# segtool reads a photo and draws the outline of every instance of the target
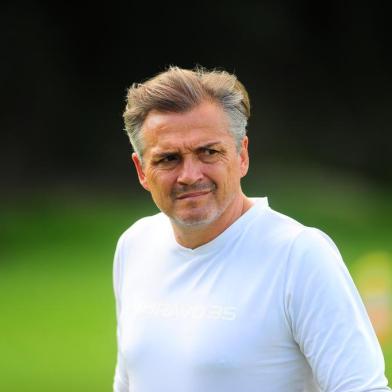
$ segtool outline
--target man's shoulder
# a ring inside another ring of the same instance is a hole
[[[119,239],[119,242],[141,241],[139,240],[153,237],[155,232],[161,232],[166,229],[169,223],[168,218],[161,212],[154,215],[148,216],[141,218],[136,221],[128,228],[122,233]]]
[[[305,250],[313,246],[319,246],[323,245],[328,247],[337,248],[333,241],[325,232],[318,228],[306,225],[296,218],[289,216],[282,212],[277,211],[268,206],[268,208],[258,221],[259,231],[265,233],[267,241],[273,246],[284,245],[290,246],[295,244],[295,248]]]
[[[305,225],[298,220],[282,212],[277,211],[270,207],[269,206],[265,213],[259,221],[262,226],[262,229],[266,234],[267,232],[269,237],[275,237],[281,240],[286,241],[291,241],[300,234],[306,227]]]
[[[341,256],[338,248],[330,236],[321,229],[316,227],[306,225],[297,220],[282,213],[269,209],[265,221],[264,231],[265,235],[263,244],[266,248],[274,251],[279,250],[283,250],[288,257],[283,258],[287,263],[287,273],[306,276],[311,271],[316,271],[322,270],[326,272],[345,269],[344,263]]]

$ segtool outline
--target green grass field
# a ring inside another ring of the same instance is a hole
[[[93,196],[78,197],[49,195],[42,197],[26,195],[13,200],[3,201],[0,208],[0,280],[1,322],[0,391],[48,391],[111,391],[116,351],[114,302],[112,291],[112,258],[118,236],[137,218],[156,211],[147,196],[143,203],[132,198]],[[337,244],[350,270],[355,271],[357,260],[373,251],[392,255],[392,213],[391,192],[380,192],[371,188],[342,184],[327,188],[319,183],[293,187],[274,183],[266,193],[273,208],[290,215],[310,226],[316,226],[327,232]],[[392,341],[383,341],[388,378],[392,379]],[[248,183],[251,196],[256,186]]]

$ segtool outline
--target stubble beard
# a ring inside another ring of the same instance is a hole
[[[182,218],[177,215],[169,216],[172,223],[179,227],[190,229],[201,229],[208,226],[221,217],[224,212],[232,202],[235,197],[234,193],[229,197],[228,197],[224,204],[218,207],[214,202],[214,206],[212,206],[212,203],[205,206],[206,212],[205,214],[199,214],[199,216],[191,216],[187,218]],[[216,193],[217,186],[214,184],[213,188],[211,191],[212,194]]]

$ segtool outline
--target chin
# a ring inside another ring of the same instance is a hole
[[[217,219],[218,219],[221,214],[220,211],[215,211],[209,214],[204,214],[196,215],[196,214],[189,216],[173,216],[169,218],[173,221],[173,222],[179,226],[186,227],[192,227],[196,228],[210,225],[212,223]]]

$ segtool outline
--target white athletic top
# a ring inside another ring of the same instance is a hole
[[[255,205],[251,208],[215,239],[193,250],[179,245],[175,240],[170,220],[162,213],[139,220],[120,237],[116,250],[114,268],[114,285],[117,309],[118,335],[118,357],[114,383],[114,392],[290,392],[315,391],[342,392],[389,391],[384,373],[384,361],[380,347],[360,297],[335,245],[325,234],[315,228],[308,228],[288,217],[272,210],[268,205],[267,198],[253,199]]]

